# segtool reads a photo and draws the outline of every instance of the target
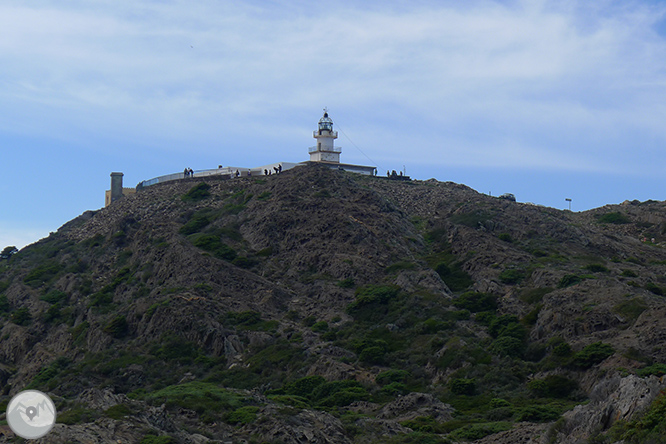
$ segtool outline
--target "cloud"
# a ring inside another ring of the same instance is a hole
[[[338,2],[316,5],[300,2],[139,2],[125,6],[113,2],[60,4],[46,1],[35,7],[20,2],[0,7],[0,60],[5,68],[0,76],[0,124],[7,130],[71,136],[78,131],[94,132],[96,137],[136,139],[157,145],[187,141],[203,147],[221,139],[228,144],[259,142],[270,135],[293,135],[283,142],[291,145],[303,123],[289,118],[328,105],[353,124],[357,134],[366,132],[374,137],[361,136],[363,147],[386,159],[402,156],[402,148],[410,141],[424,147],[423,155],[444,146],[452,147],[447,159],[464,164],[504,165],[503,159],[530,167],[609,169],[634,162],[630,139],[654,153],[666,138],[663,120],[666,91],[666,43],[654,27],[664,16],[664,6],[644,2],[508,1],[381,3]],[[598,161],[599,154],[610,152],[612,156]],[[582,155],[586,162],[571,162]]]

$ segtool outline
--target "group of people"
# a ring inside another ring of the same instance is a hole
[[[184,171],[184,178],[191,177],[193,177],[194,173],[194,171],[190,168],[185,168]]]
[[[282,171],[282,166],[280,163],[277,167],[273,167],[273,169],[275,172],[275,174],[280,174]],[[271,175],[272,173],[270,169],[264,169],[264,175]]]

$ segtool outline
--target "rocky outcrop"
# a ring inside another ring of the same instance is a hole
[[[616,420],[628,420],[647,409],[657,396],[666,386],[666,380],[654,376],[647,378],[640,378],[634,375],[621,377],[618,373],[600,380],[589,393],[590,402],[586,404],[577,406],[563,415],[563,420],[558,425],[554,432],[557,444],[583,444],[589,442],[590,438],[609,429]]]

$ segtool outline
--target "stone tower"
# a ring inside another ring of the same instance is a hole
[[[123,178],[124,174],[121,172],[111,172],[111,186],[110,201],[111,203],[119,199],[123,196]]]

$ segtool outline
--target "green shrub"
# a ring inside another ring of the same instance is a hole
[[[68,295],[62,291],[56,290],[52,290],[52,291],[40,297],[39,299],[47,302],[51,304],[56,304],[62,301],[64,302],[68,299]]]
[[[257,413],[259,412],[259,407],[253,406],[245,406],[237,409],[227,414],[224,419],[226,423],[237,425],[245,425],[251,423],[255,421],[257,417]]]
[[[560,398],[566,398],[578,388],[578,383],[575,381],[559,375],[549,375],[543,379],[539,379],[528,382],[528,387],[537,397]]]
[[[165,403],[167,407],[178,407],[193,410],[200,414],[207,412],[220,412],[226,410],[234,410],[243,406],[244,398],[237,394],[221,388],[215,384],[196,381],[169,386],[144,396],[147,400],[157,405]]]
[[[589,271],[596,273],[605,273],[610,272],[608,268],[601,264],[590,264],[584,267],[584,268]]]
[[[493,338],[497,338],[506,334],[516,337],[520,339],[524,338],[526,334],[526,329],[521,325],[518,316],[507,314],[493,318],[487,331]]]
[[[523,407],[516,412],[516,421],[523,422],[549,422],[557,420],[560,416],[558,409],[545,405],[535,405]]]
[[[390,274],[396,273],[403,270],[412,270],[417,268],[416,264],[412,262],[405,261],[401,261],[393,264],[389,266],[385,269],[385,273]]]
[[[99,414],[93,410],[87,408],[82,405],[76,405],[76,406],[65,411],[61,413],[59,411],[58,413],[56,422],[61,424],[72,425],[92,422],[98,418]]]
[[[183,365],[192,363],[194,359],[198,357],[200,353],[199,347],[194,343],[176,335],[167,335],[162,338],[161,343],[152,348],[151,353],[155,356],[168,362],[176,362]]]
[[[507,233],[502,233],[498,235],[498,239],[510,243],[514,242],[513,241],[512,237]]]
[[[638,277],[638,274],[631,270],[627,269],[626,269],[622,271],[621,276],[626,277]]]
[[[528,304],[533,304],[540,303],[545,295],[552,292],[554,288],[547,287],[543,288],[536,288],[523,290],[520,294],[519,297],[520,300]]]
[[[301,397],[306,398],[310,397],[315,389],[325,383],[327,381],[322,377],[318,375],[314,375],[312,376],[307,376],[296,380],[292,382],[285,385],[284,390],[287,394],[293,395]]]
[[[565,288],[579,283],[582,282],[583,278],[577,275],[566,275],[564,276],[563,276],[558,284],[558,288]]]
[[[512,269],[506,269],[500,273],[499,278],[500,281],[505,284],[512,285],[516,284],[520,282],[525,278],[525,274],[522,270]]]
[[[613,213],[608,213],[596,216],[598,223],[622,224],[626,224],[632,222],[625,214],[618,212],[611,212]]]
[[[118,339],[122,338],[127,335],[128,331],[128,324],[125,315],[115,316],[104,328],[103,331],[113,337]]]
[[[228,261],[233,261],[237,255],[236,251],[221,241],[220,236],[210,235],[203,235],[194,240],[193,245],[211,253],[215,256]]]
[[[245,256],[239,256],[237,257],[231,261],[233,265],[235,265],[241,268],[247,269],[251,268],[257,264],[257,261],[254,260]]]
[[[4,313],[9,311],[11,307],[9,302],[6,296],[4,295],[0,295],[0,313]]]
[[[357,381],[351,380],[342,380],[327,382],[316,387],[312,394],[312,398],[318,405],[326,407],[345,406],[357,401],[369,400],[369,394],[366,389],[361,386]]]
[[[474,395],[476,388],[476,382],[474,379],[458,378],[454,378],[449,383],[449,387],[452,393],[456,395]]]
[[[312,325],[311,329],[313,332],[322,333],[327,331],[328,329],[328,323],[324,321],[319,321]]]
[[[576,366],[583,368],[588,368],[603,361],[614,354],[614,350],[611,345],[600,342],[596,342],[587,346],[582,350],[574,355],[573,364]]]
[[[666,375],[666,364],[656,363],[637,370],[636,374],[641,377],[646,377],[654,375],[660,377]]]
[[[386,354],[386,350],[384,347],[376,346],[371,346],[362,350],[359,356],[359,360],[367,364],[374,364],[378,365],[384,363],[384,358]]]
[[[155,436],[147,435],[142,438],[139,444],[175,444],[178,442],[174,438],[167,436]]]
[[[207,226],[211,223],[213,218],[209,211],[204,211],[195,213],[189,221],[184,225],[180,228],[179,232],[184,235],[188,235],[200,232]]]
[[[62,271],[63,267],[56,261],[48,261],[37,267],[28,273],[23,280],[25,284],[34,288],[40,287],[53,279]]]
[[[11,316],[11,321],[18,325],[24,326],[29,324],[32,319],[32,317],[27,307],[23,307],[14,311]]]
[[[652,282],[648,282],[645,286],[645,289],[657,295],[662,296],[664,295],[664,289],[660,287]]]
[[[454,299],[453,304],[456,307],[462,309],[466,309],[473,313],[485,311],[494,311],[497,307],[497,297],[494,295],[486,293],[472,292],[467,292]]]
[[[553,355],[561,357],[566,357],[571,356],[572,352],[572,350],[569,344],[565,342],[560,343],[555,346],[554,346],[552,351]]]
[[[524,354],[526,346],[524,341],[514,337],[508,336],[502,336],[493,341],[489,349],[494,353],[500,356],[520,357]]]
[[[341,288],[353,288],[355,285],[354,279],[352,278],[347,278],[338,282],[337,285]]]
[[[199,201],[207,198],[211,196],[210,190],[211,186],[204,182],[201,182],[193,187],[181,197],[182,200],[191,202],[195,201]]]
[[[493,423],[471,424],[462,427],[452,432],[450,436],[457,440],[477,440],[489,435],[512,429],[512,424],[509,422],[495,422]]]
[[[379,385],[383,386],[394,382],[405,383],[410,374],[405,370],[388,370],[378,374],[375,378],[375,382]]]
[[[435,265],[434,269],[450,289],[455,292],[464,290],[470,287],[474,282],[469,274],[462,270],[459,263],[454,263],[450,264],[445,262],[441,262]]]
[[[132,411],[127,405],[123,404],[117,404],[105,410],[105,414],[109,417],[116,420],[122,420],[124,417],[132,415]]]
[[[613,311],[618,314],[630,320],[634,320],[638,318],[644,311],[648,309],[648,306],[645,301],[641,298],[636,297],[628,300],[625,300],[618,304],[613,307]]]

